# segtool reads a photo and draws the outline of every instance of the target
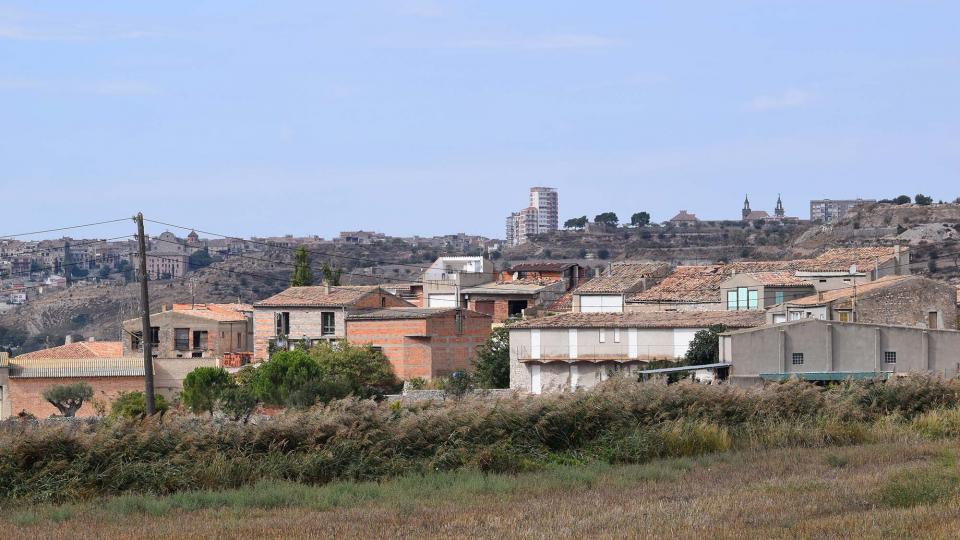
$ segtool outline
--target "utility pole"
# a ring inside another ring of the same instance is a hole
[[[141,313],[142,323],[141,346],[143,351],[145,379],[145,407],[147,416],[151,416],[155,413],[152,349],[152,342],[146,257],[146,247],[143,217],[142,213],[138,213],[133,219],[137,223],[138,232],[137,236],[139,260],[138,267],[140,282]]]

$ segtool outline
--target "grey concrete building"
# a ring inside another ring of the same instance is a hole
[[[960,332],[953,330],[934,330],[917,327],[840,322],[815,319],[806,319],[777,325],[730,332],[720,337],[720,360],[731,364],[729,372],[730,382],[746,384],[796,377],[807,380],[823,381],[859,378],[887,377],[891,375],[918,372],[936,373],[946,377],[956,377],[960,366]]]
[[[873,199],[834,200],[828,199],[810,200],[810,220],[829,224],[838,221],[847,215],[850,210],[859,205],[867,204],[877,202]]]
[[[812,295],[787,301],[768,310],[768,322],[773,324],[809,318],[831,321],[917,326],[933,329],[956,328],[957,316],[956,290],[954,286],[942,282],[919,276],[887,276],[875,281],[841,289],[818,292]]]
[[[495,270],[492,262],[483,257],[476,256],[439,257],[424,273],[421,280],[422,286],[422,307],[461,307],[465,305],[462,292],[464,288],[473,287],[483,284],[496,282],[498,274]],[[459,289],[461,296],[456,295]]]
[[[730,328],[747,328],[763,325],[764,312],[755,311],[718,311],[707,313],[569,313],[522,321],[508,327],[510,336],[510,377],[512,390],[535,393],[589,388],[613,374],[633,376],[651,360],[673,360],[684,356],[696,332],[716,324],[723,324]]]

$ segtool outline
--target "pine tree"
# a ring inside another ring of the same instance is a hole
[[[310,258],[305,248],[301,246],[295,251],[294,258],[294,269],[290,283],[292,287],[309,286],[313,284],[313,276],[310,264]]]

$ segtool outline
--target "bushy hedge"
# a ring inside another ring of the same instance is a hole
[[[386,406],[369,400],[345,399],[249,425],[171,415],[139,421],[108,420],[96,425],[62,422],[55,425],[8,421],[0,430],[0,497],[36,501],[60,501],[131,492],[163,494],[186,490],[238,487],[271,478],[319,484],[337,479],[377,479],[407,473],[468,468],[494,472],[516,472],[558,463],[590,461],[640,462],[659,457],[691,455],[735,449],[799,445],[851,444],[884,437],[949,436],[958,432],[958,414],[944,414],[960,404],[960,386],[956,382],[918,377],[886,383],[852,383],[823,388],[795,381],[752,390],[684,384],[666,386],[614,381],[595,391],[502,401],[467,400],[439,405]]]

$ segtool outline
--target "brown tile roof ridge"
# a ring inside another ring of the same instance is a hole
[[[222,321],[240,321],[246,319],[244,312],[252,311],[253,306],[248,304],[216,304],[206,303],[204,304],[173,304],[172,311],[183,313],[204,318]]]
[[[720,310],[713,311],[630,312],[622,313],[591,313],[573,312],[532,319],[527,319],[511,325],[510,329],[573,328],[703,328],[722,323],[729,328],[748,328],[765,325],[766,317],[764,310],[754,310],[732,311]]]
[[[831,302],[837,300],[851,298],[855,291],[858,298],[865,294],[897,284],[909,279],[921,278],[919,276],[886,276],[877,280],[857,285],[823,292],[800,298],[787,302],[787,305],[805,306],[818,305]]]
[[[301,307],[320,306],[343,307],[353,304],[368,294],[380,288],[377,284],[369,286],[329,286],[330,292],[326,293],[326,286],[315,286],[291,287],[283,291],[254,304],[254,307],[279,307],[286,306]]]
[[[122,343],[118,341],[114,342],[93,342],[85,341],[67,344],[24,354],[14,357],[18,360],[25,359],[80,359],[103,358],[117,358],[122,357]]]
[[[685,303],[720,302],[719,293],[720,283],[728,278],[724,265],[698,265],[696,266],[679,266],[659,283],[645,291],[639,292],[628,298],[628,302],[650,303],[673,302]]]
[[[514,265],[504,270],[506,272],[529,271],[529,272],[544,271],[561,271],[579,265],[574,262],[522,262]]]
[[[786,287],[799,286],[813,286],[810,282],[798,277],[793,273],[786,271],[773,271],[769,272],[744,272],[743,274],[751,277],[763,285],[770,286],[782,286]]]

